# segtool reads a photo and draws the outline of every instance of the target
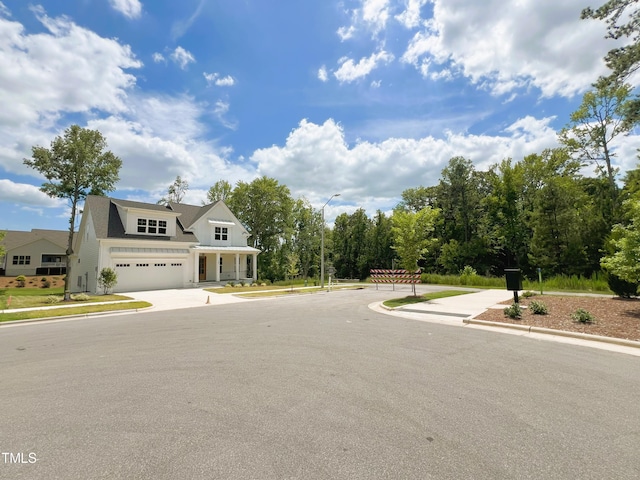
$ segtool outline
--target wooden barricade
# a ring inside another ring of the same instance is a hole
[[[421,283],[421,271],[417,270],[414,272],[409,272],[403,269],[370,269],[370,280],[372,283],[376,283],[376,289],[379,283],[390,283],[395,286],[396,283],[405,284],[414,284]]]

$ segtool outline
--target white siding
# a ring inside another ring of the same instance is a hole
[[[91,216],[91,212],[87,211],[87,215],[86,222],[81,225],[81,229],[77,234],[84,236],[78,239],[80,247],[76,253],[78,260],[72,266],[72,276],[70,286],[72,292],[85,291],[97,293],[97,286],[99,254],[99,243],[96,237],[93,221]],[[82,285],[78,287],[78,277],[82,277]]]

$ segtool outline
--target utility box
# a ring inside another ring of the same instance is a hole
[[[512,291],[519,291],[523,289],[522,284],[522,280],[521,273],[520,269],[505,269],[506,281],[507,290]]]

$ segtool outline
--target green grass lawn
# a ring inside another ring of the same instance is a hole
[[[420,296],[410,296],[384,301],[383,303],[386,307],[393,308],[406,305],[424,302],[437,299],[473,293],[468,291],[448,290],[428,293]]]
[[[56,297],[61,300],[63,299],[63,293],[62,288],[50,289],[37,289],[10,288],[0,290],[0,309],[7,310],[58,305],[65,305],[62,301],[58,303],[50,300],[50,297]],[[83,300],[73,301],[68,305],[93,303],[98,302],[107,302],[123,300],[131,300],[130,297],[119,295],[90,295],[89,300]]]
[[[142,301],[132,301],[134,302],[119,303],[100,305],[94,305],[83,303],[77,306],[44,310],[39,310],[16,312],[0,313],[0,323],[9,321],[57,317],[71,315],[80,315],[100,312],[115,311],[146,308],[152,306],[150,303]]]

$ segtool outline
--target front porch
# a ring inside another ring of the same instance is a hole
[[[220,247],[203,247],[199,246],[193,249],[194,259],[194,265],[198,266],[194,274],[193,283],[198,284],[209,282],[217,282],[240,281],[253,282],[257,280],[257,255],[259,251],[250,247],[238,249],[233,249],[236,251],[220,251]]]

